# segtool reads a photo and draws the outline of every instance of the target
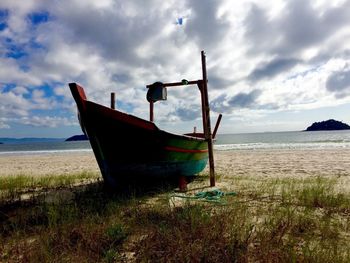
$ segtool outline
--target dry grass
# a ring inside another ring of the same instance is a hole
[[[180,205],[174,206],[171,200],[171,188],[165,185],[154,187],[137,187],[132,190],[111,192],[105,190],[101,182],[96,182],[85,185],[78,185],[79,181],[86,181],[86,175],[72,175],[74,183],[47,183],[40,183],[40,188],[46,190],[26,200],[10,199],[11,195],[5,195],[0,204],[0,261],[9,262],[55,262],[59,261],[104,262],[261,262],[350,262],[350,196],[338,191],[336,180],[318,178],[300,179],[266,179],[234,177],[230,183],[232,189],[223,189],[227,191],[235,190],[239,195],[225,197],[225,203],[212,203],[183,199]],[[22,179],[7,183],[14,197],[31,187],[38,188],[38,184],[24,183],[26,177],[17,177]],[[55,199],[46,198],[50,193],[50,189],[55,189]],[[7,187],[1,186],[0,193],[8,191]],[[191,187],[201,183],[195,181]],[[70,192],[69,199],[66,192]]]

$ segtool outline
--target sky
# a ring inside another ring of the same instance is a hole
[[[200,50],[206,51],[209,97],[213,125],[219,113],[224,114],[219,133],[235,133],[302,130],[316,121],[332,119],[350,123],[350,1],[258,0],[231,1],[227,0],[168,0],[130,1],[114,0],[25,0],[0,0],[0,137],[58,137],[62,138],[81,133],[77,117],[77,110],[67,84],[74,81],[83,86],[89,100],[108,106],[111,92],[116,92],[116,109],[147,119],[149,107],[146,98],[146,85],[157,81],[170,82],[201,79]],[[195,86],[168,88],[168,100],[155,103],[155,123],[162,129],[179,133],[192,131],[194,126],[201,130],[200,94]]]

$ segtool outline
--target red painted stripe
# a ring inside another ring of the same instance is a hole
[[[165,150],[178,152],[191,153],[204,153],[208,152],[208,149],[201,150],[197,149],[196,150],[192,149],[186,149],[175,147],[170,146],[166,146],[165,149]]]

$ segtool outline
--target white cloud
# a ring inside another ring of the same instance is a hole
[[[45,97],[45,94],[43,90],[37,90],[37,89],[32,91],[31,102],[33,103],[31,109],[52,109],[56,107],[56,103],[54,99]]]
[[[28,89],[22,86],[16,86],[13,90],[12,88],[12,92],[16,94],[17,95],[19,95],[24,96],[22,95],[27,94],[29,93]]]
[[[0,56],[0,79],[2,84],[16,84],[13,90],[0,93],[0,98],[8,100],[0,108],[1,116],[22,118],[22,123],[45,124],[31,116],[33,110],[48,110],[60,107],[74,114],[75,107],[67,86],[68,82],[79,82],[85,87],[88,97],[105,105],[109,105],[109,92],[115,92],[122,108],[144,118],[148,117],[148,104],[145,99],[145,85],[158,81],[177,81],[183,79],[199,79],[201,75],[199,51],[205,48],[207,55],[210,96],[218,108],[235,107],[242,110],[225,110],[229,117],[239,114],[245,118],[255,115],[267,115],[274,111],[313,109],[350,102],[350,93],[346,92],[344,96],[335,96],[326,85],[327,79],[337,72],[340,77],[343,66],[350,62],[350,15],[350,1],[329,1],[319,0],[312,3],[299,0],[203,1],[123,1],[114,0],[92,1],[67,0],[57,1],[26,1],[22,3],[6,0],[0,2],[0,8],[9,10],[7,22],[8,28],[0,32],[0,49],[2,55],[9,48],[4,39],[11,38],[13,43],[24,49],[27,55],[19,59]],[[173,99],[156,106],[158,120],[169,120],[169,113],[176,112],[181,115],[171,119],[181,124],[181,119],[189,120],[188,112],[196,112],[197,103],[191,103],[200,97],[195,87],[171,91]],[[33,12],[48,12],[50,18],[48,22],[32,26],[27,16]],[[47,119],[56,125],[67,123],[67,118]],[[50,96],[36,86],[47,85],[51,87]],[[185,18],[183,25],[174,23],[180,16]],[[187,106],[179,107],[188,100]]]
[[[22,116],[26,116],[28,115],[28,111],[32,106],[31,102],[26,99],[21,95],[16,95],[15,93],[11,92],[8,92],[4,93],[0,93],[0,102],[1,100],[0,109],[0,117],[5,117]]]
[[[38,76],[33,75],[31,72],[28,72],[22,69],[16,60],[11,58],[1,58],[0,56],[0,65],[2,65],[0,68],[0,83],[4,84],[9,83],[15,83],[22,86],[35,85],[41,85],[42,83],[42,79]]]
[[[32,126],[37,127],[47,127],[54,128],[60,126],[71,126],[78,125],[76,119],[76,118],[57,117],[45,116],[32,116],[28,117],[24,117],[17,119],[11,120],[14,122]]]

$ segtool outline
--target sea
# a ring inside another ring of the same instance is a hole
[[[302,131],[282,132],[249,133],[235,134],[218,134],[213,148],[219,151],[240,150],[258,150],[281,149],[279,150],[296,149],[350,149],[350,130],[343,130],[339,131],[320,131],[306,132]],[[67,142],[62,139],[34,139],[32,138],[19,140],[0,138],[0,142],[4,142],[0,146],[0,156],[9,155],[53,154],[57,153],[82,152],[91,152],[92,150],[89,141],[73,141]]]

